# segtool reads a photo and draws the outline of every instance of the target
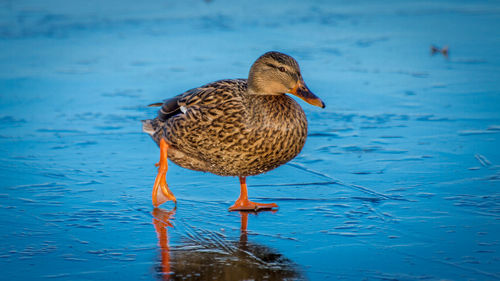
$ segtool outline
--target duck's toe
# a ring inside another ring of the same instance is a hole
[[[229,209],[229,211],[257,211],[267,209],[271,209],[278,208],[278,205],[275,203],[259,203],[253,202],[247,199],[245,200],[238,199]]]

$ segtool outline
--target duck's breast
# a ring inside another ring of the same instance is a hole
[[[299,154],[305,143],[307,135],[307,120],[304,111],[297,102],[288,96],[284,95],[280,96],[273,96],[259,97],[260,102],[256,103],[258,106],[253,113],[252,124],[248,127],[249,143],[250,144],[244,159],[248,170],[248,175],[257,174],[269,171],[291,160]]]

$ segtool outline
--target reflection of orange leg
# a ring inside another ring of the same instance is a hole
[[[278,205],[274,203],[266,204],[253,202],[249,200],[248,199],[248,195],[246,181],[246,177],[240,177],[240,182],[241,188],[239,197],[234,204],[234,205],[229,208],[230,211],[243,210],[248,210],[257,211],[263,209],[269,209],[276,208],[279,206]]]
[[[161,209],[155,208],[153,212],[153,222],[158,238],[161,251],[161,272],[164,276],[164,280],[171,280],[169,275],[170,271],[170,253],[168,243],[168,235],[167,228],[168,226],[173,227],[169,220],[175,213],[175,208],[171,211],[167,212],[167,211]]]
[[[168,159],[167,153],[169,146],[164,139],[160,139],[160,162],[155,166],[159,166],[153,189],[152,196],[153,205],[156,207],[164,203],[169,200],[176,202],[176,198],[170,190],[166,182],[166,175],[168,168],[167,157]]]
[[[239,244],[239,249],[243,251],[247,251],[248,250],[247,246],[248,238],[247,228],[248,222],[248,216],[249,212],[247,211],[240,211],[241,219],[240,239]]]
[[[246,233],[247,232],[248,218],[248,212],[240,212],[241,218],[241,229],[240,229],[242,233]]]

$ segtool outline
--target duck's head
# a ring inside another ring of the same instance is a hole
[[[251,67],[248,79],[249,91],[254,94],[261,95],[278,95],[290,93],[302,99],[308,103],[322,108],[326,107],[323,101],[311,92],[306,85],[301,75],[299,66],[295,59],[283,53],[273,51],[266,53],[257,59]]]

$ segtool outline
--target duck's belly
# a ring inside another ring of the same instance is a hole
[[[170,147],[168,156],[170,160],[182,167],[194,170],[208,172],[223,176],[247,176],[260,174],[271,170],[290,161],[299,154],[305,143],[307,132],[307,127],[301,127],[294,130],[280,131],[273,130],[252,135],[248,135],[234,142],[234,145],[228,147],[227,143],[219,143],[213,142],[213,147],[209,150],[205,150],[203,154],[191,155],[187,152],[182,151],[182,148]]]

